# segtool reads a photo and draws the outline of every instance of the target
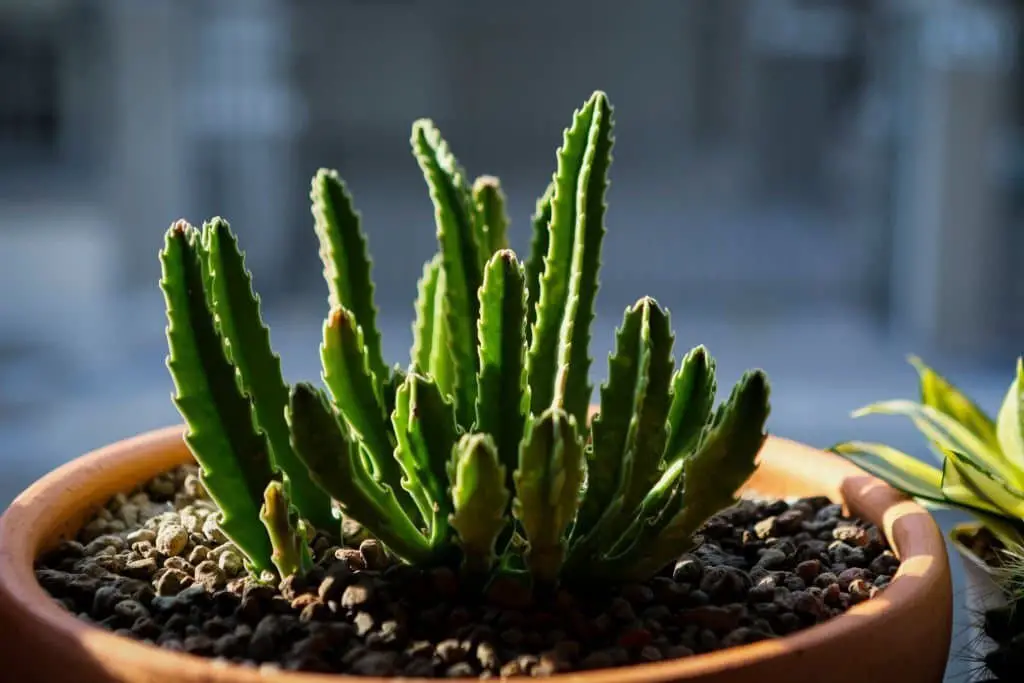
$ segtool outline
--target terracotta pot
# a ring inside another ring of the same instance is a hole
[[[981,627],[981,615],[987,610],[1007,605],[1007,596],[998,584],[992,567],[979,557],[962,541],[960,537],[973,535],[983,526],[978,523],[958,524],[950,534],[951,541],[960,556],[964,571],[965,585],[965,602],[970,621],[967,637],[967,651],[964,655],[971,661],[980,661],[996,647],[996,643],[986,636]],[[970,680],[977,681],[987,680],[987,675],[981,666],[973,673]]]
[[[679,681],[772,683],[894,681],[933,683],[941,680],[950,646],[952,615],[951,582],[942,535],[927,511],[894,490],[834,456],[782,439],[770,438],[761,454],[761,466],[746,489],[770,497],[824,495],[844,503],[849,512],[881,526],[903,562],[894,580],[879,596],[828,622],[787,637],[684,659],[556,677],[581,683],[661,683]],[[5,679],[22,683],[73,680],[79,683],[141,682],[218,683],[371,683],[370,679],[287,673],[264,674],[131,641],[80,621],[59,607],[35,581],[32,560],[61,539],[72,537],[94,511],[113,495],[191,458],[181,439],[180,426],[149,433],[93,452],[54,471],[25,491],[0,519],[0,622],[3,626]]]

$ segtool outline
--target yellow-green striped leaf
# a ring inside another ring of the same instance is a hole
[[[909,361],[919,374],[920,382],[921,402],[949,416],[959,422],[992,448],[999,448],[996,432],[996,426],[993,420],[960,390],[916,356],[910,356]]]
[[[906,400],[893,400],[872,404],[854,412],[854,418],[872,414],[898,415],[910,418],[919,431],[942,451],[954,451],[963,455],[979,466],[997,473],[1003,478],[1019,486],[1020,470],[1006,461],[1003,454],[987,445],[967,428],[949,416],[929,406]]]
[[[997,424],[997,437],[1005,458],[1017,468],[1018,476],[1017,483],[1021,484],[1024,477],[1019,475],[1024,469],[1024,358],[1020,358],[1017,363],[1016,374],[1013,383],[1009,389],[999,412]]]
[[[851,441],[833,446],[831,451],[837,454],[897,489],[912,496],[940,501],[945,498],[942,491],[943,475],[941,470],[887,445],[857,441]]]

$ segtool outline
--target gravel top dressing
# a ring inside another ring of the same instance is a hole
[[[345,548],[319,536],[313,544],[318,567],[304,579],[286,580],[277,588],[247,579],[241,556],[216,527],[217,511],[200,486],[194,467],[183,467],[153,479],[137,492],[115,497],[78,535],[39,561],[36,574],[43,587],[69,611],[118,634],[171,649],[252,666],[376,676],[471,677],[543,676],[565,671],[604,668],[683,657],[792,633],[833,617],[884,589],[900,564],[876,527],[842,517],[840,507],[823,498],[783,501],[744,501],[711,519],[702,530],[703,543],[652,580],[586,593],[561,589],[555,595],[533,597],[516,583],[492,585],[484,599],[462,590],[458,574],[446,568],[423,570],[393,563],[376,540],[361,538],[358,527],[347,526]]]

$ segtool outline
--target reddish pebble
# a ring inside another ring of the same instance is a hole
[[[617,644],[621,647],[629,649],[640,649],[651,643],[652,635],[650,631],[646,629],[631,629],[622,633],[617,640]]]

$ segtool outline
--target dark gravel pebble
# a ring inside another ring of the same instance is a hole
[[[277,585],[247,577],[240,555],[217,528],[218,513],[199,483],[194,468],[180,468],[155,479],[140,490],[117,497],[83,528],[77,540],[65,541],[37,564],[37,579],[62,607],[120,635],[170,649],[251,666],[372,676],[442,678],[536,676],[674,659],[783,636],[836,616],[849,607],[873,597],[889,583],[900,565],[877,528],[841,516],[841,507],[823,498],[765,502],[743,501],[708,521],[699,533],[698,546],[649,581],[574,593],[565,588],[542,596],[512,579],[496,579],[482,599],[461,584],[458,572],[445,567],[423,570],[395,563],[382,545],[346,519],[343,540],[318,534],[312,545],[318,568],[305,577],[290,577]]]

